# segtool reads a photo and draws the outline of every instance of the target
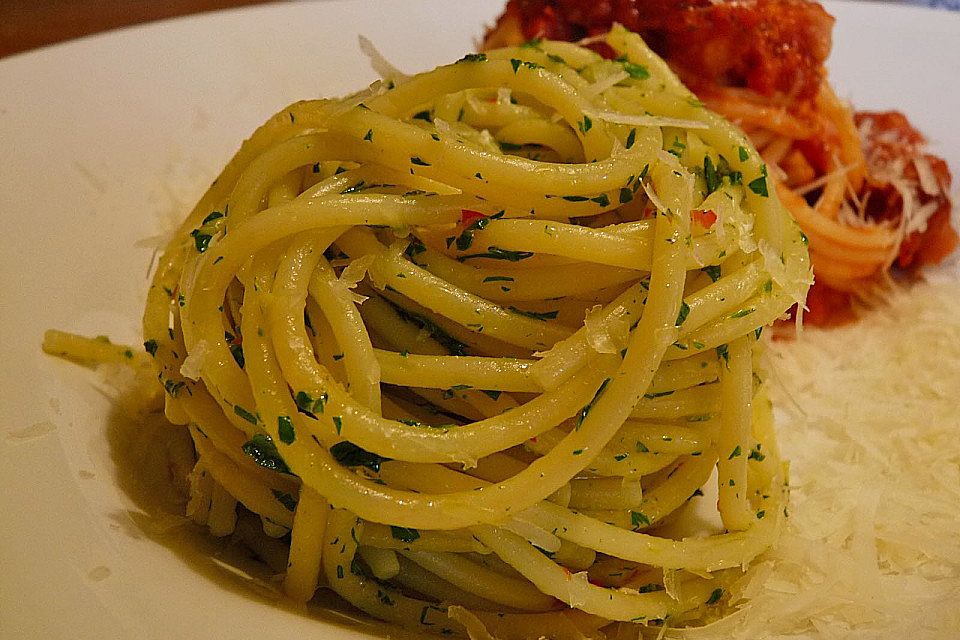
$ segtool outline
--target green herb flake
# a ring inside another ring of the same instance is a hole
[[[713,590],[709,598],[705,604],[710,605],[716,604],[721,598],[723,594],[723,588],[718,588]]]
[[[289,511],[294,512],[296,509],[298,501],[295,497],[288,493],[273,489],[271,491],[276,499]]]
[[[716,347],[716,352],[719,358],[724,361],[724,363],[729,367],[729,353],[727,344],[721,344]]]
[[[648,70],[645,66],[625,60],[622,63],[624,69],[632,79],[643,80],[650,78],[650,74]]]
[[[625,144],[625,149],[630,149],[635,144],[636,138],[636,128],[632,128],[629,133],[626,139]]]
[[[158,348],[158,344],[156,340],[150,339],[143,343],[144,348],[146,352],[152,356],[156,355]]]
[[[482,283],[495,282],[513,282],[515,278],[506,276],[488,276],[483,279]]]
[[[511,58],[510,63],[514,73],[516,74],[518,70],[522,63],[522,61],[518,59]]]
[[[168,379],[164,381],[163,385],[166,392],[168,394],[172,397],[177,397],[182,390],[186,384],[184,381],[176,381]]]
[[[457,391],[462,391],[467,390],[473,388],[469,385],[463,384],[457,384],[443,391],[442,396],[443,399],[450,399],[455,397]]]
[[[647,399],[654,399],[662,397],[666,397],[672,395],[674,392],[674,390],[666,390],[668,391],[652,392],[645,393],[643,397]]]
[[[682,301],[677,318],[675,324],[676,327],[680,327],[684,323],[688,316],[690,311],[690,306],[684,301]]]
[[[211,234],[204,233],[199,229],[194,229],[190,234],[194,239],[195,248],[199,253],[203,253],[207,250],[209,243],[212,238]]]
[[[508,310],[516,314],[542,321],[556,319],[559,313],[559,310],[554,310],[542,312],[528,311],[509,305]]]
[[[250,423],[254,425],[258,425],[258,420],[257,416],[246,409],[240,405],[234,405],[234,413],[238,416]]]
[[[334,424],[336,432],[339,436],[342,430],[342,416],[332,416],[332,420]]]
[[[283,415],[285,416],[278,416],[278,434],[281,442],[288,445],[292,444],[296,439],[295,430],[290,416]]]
[[[418,530],[414,528],[410,528],[394,526],[390,525],[391,533],[393,538],[405,543],[412,543],[421,537]]]
[[[457,64],[462,63],[472,63],[483,62],[487,61],[487,56],[482,53],[472,53],[464,56],[464,57],[457,61]]]
[[[220,218],[224,217],[224,213],[220,211],[213,211],[204,218],[201,223],[201,226]]]
[[[369,469],[375,473],[379,473],[381,464],[390,460],[390,459],[365,450],[358,446],[348,441],[342,441],[330,447],[330,452],[338,463],[343,466],[350,467],[362,466]]]
[[[710,277],[712,282],[716,282],[720,279],[721,275],[721,267],[718,265],[710,265],[700,269]]]
[[[317,398],[313,398],[310,394],[305,391],[299,391],[295,396],[295,402],[300,412],[308,415],[316,419],[316,415],[323,414],[328,397],[328,393],[321,393]]]
[[[598,388],[592,400],[579,411],[575,423],[575,430],[579,430],[583,422],[589,414],[595,404],[605,391],[611,379],[606,377]]]
[[[750,182],[748,185],[751,191],[763,197],[768,197],[768,193],[766,179],[763,175]]]
[[[383,590],[378,588],[377,591],[377,598],[380,602],[380,604],[392,607],[394,603],[392,597],[391,599],[390,594]]]
[[[465,255],[457,257],[458,261],[462,262],[469,259],[478,258],[485,258],[503,260],[515,262],[535,256],[533,252],[525,251],[516,251],[504,249],[494,246],[489,246],[486,252]]]
[[[592,121],[590,117],[585,114],[582,120],[578,122],[578,127],[581,133],[585,135],[592,127]]]
[[[743,162],[747,161],[749,157],[749,153],[746,147],[742,146],[738,146],[738,156],[740,161]]]
[[[415,165],[422,166],[431,166],[430,163],[423,160],[418,156],[414,156],[410,158],[410,162]]]
[[[457,340],[431,320],[421,315],[411,312],[403,307],[394,303],[389,300],[385,300],[394,310],[401,319],[412,324],[425,331],[448,351],[450,355],[467,355],[467,345]]]
[[[740,445],[736,445],[736,446],[733,450],[728,457],[728,460],[731,460],[742,455],[742,450]]]
[[[240,368],[243,369],[245,368],[245,359],[242,347],[240,344],[229,344],[229,350],[235,361]]]
[[[456,246],[459,251],[466,251],[473,245],[473,231],[468,229],[463,231],[460,235],[456,237]]]
[[[590,199],[591,201],[596,203],[602,207],[606,207],[609,206],[609,197],[605,194],[601,194],[597,196]]]
[[[642,526],[650,526],[652,523],[649,517],[645,513],[638,511],[631,511],[631,523],[634,529],[636,529]]]
[[[282,473],[290,473],[289,468],[280,456],[272,439],[267,434],[255,434],[251,439],[242,446],[242,451],[247,455],[251,456],[257,464],[270,470]]]
[[[419,240],[414,238],[407,246],[404,252],[406,256],[412,258],[426,251],[426,246]]]
[[[712,159],[709,155],[705,155],[703,163],[703,170],[708,194],[715,192],[722,185],[722,178],[718,173]]]

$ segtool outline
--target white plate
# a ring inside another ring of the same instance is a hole
[[[398,67],[413,72],[452,60],[470,50],[502,5],[502,0],[357,1],[278,4],[198,16],[105,34],[0,61],[0,449],[0,636],[15,638],[162,638],[227,637],[288,638],[304,632],[320,638],[366,637],[280,607],[233,581],[213,561],[161,544],[141,534],[127,512],[136,507],[117,479],[108,441],[111,405],[91,373],[40,354],[43,329],[54,327],[139,343],[138,323],[153,249],[136,243],[159,232],[185,212],[244,137],[272,113],[295,99],[345,94],[376,78],[357,45],[357,34],[367,35]],[[832,3],[828,9],[837,17],[831,71],[837,91],[863,108],[900,108],[930,137],[934,150],[960,172],[960,85],[960,15],[887,5]]]

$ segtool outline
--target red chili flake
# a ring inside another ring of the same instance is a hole
[[[693,221],[705,229],[710,229],[716,221],[717,217],[716,213],[712,210],[700,211],[702,210],[693,210],[691,215]]]
[[[487,217],[483,214],[477,211],[462,209],[460,224],[461,224],[463,228],[467,228],[475,222],[476,220]]]

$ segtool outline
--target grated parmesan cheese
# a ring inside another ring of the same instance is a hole
[[[362,35],[358,35],[358,40],[361,51],[367,56],[374,71],[384,79],[400,83],[410,78],[410,76],[401,71],[384,57],[370,39]]]
[[[808,329],[795,341],[773,343],[768,354],[772,396],[777,407],[777,430],[784,454],[791,462],[790,517],[780,545],[746,573],[733,595],[746,601],[736,614],[706,627],[687,631],[671,630],[664,637],[702,640],[736,638],[952,639],[960,637],[960,283],[955,273],[896,293],[885,307],[877,308],[855,325],[827,331]]]

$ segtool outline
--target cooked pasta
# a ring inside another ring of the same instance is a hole
[[[162,256],[148,295],[143,331],[172,423],[187,425],[195,446],[188,514],[216,535],[227,535],[245,518],[259,517],[264,536],[290,541],[283,589],[295,600],[308,601],[319,588],[331,589],[368,615],[414,630],[498,638],[579,637],[614,624],[635,635],[665,622],[679,626],[721,615],[728,600],[726,588],[752,559],[774,544],[785,517],[784,474],[756,361],[761,329],[803,298],[811,278],[805,238],[768,185],[764,162],[739,131],[705,109],[636,35],[615,27],[605,40],[621,57],[611,61],[573,44],[547,41],[477,54],[413,77],[390,77],[347,99],[297,102],[271,118],[248,139],[176,232]],[[709,531],[680,533],[678,515],[713,475],[717,474],[717,521]],[[51,334],[48,350],[80,355]]]
[[[951,223],[950,171],[943,160],[928,153],[924,136],[900,112],[856,112],[838,97],[829,81],[825,62],[830,52],[833,17],[815,0],[625,0],[599,4],[585,0],[508,0],[500,17],[485,36],[484,47],[518,44],[533,37],[580,41],[613,58],[619,55],[593,36],[605,33],[617,22],[647,38],[685,82],[709,108],[743,128],[769,168],[770,182],[809,238],[816,282],[808,294],[805,319],[815,325],[836,325],[855,320],[861,310],[887,298],[894,273],[915,275],[922,267],[940,264],[960,243]]]

